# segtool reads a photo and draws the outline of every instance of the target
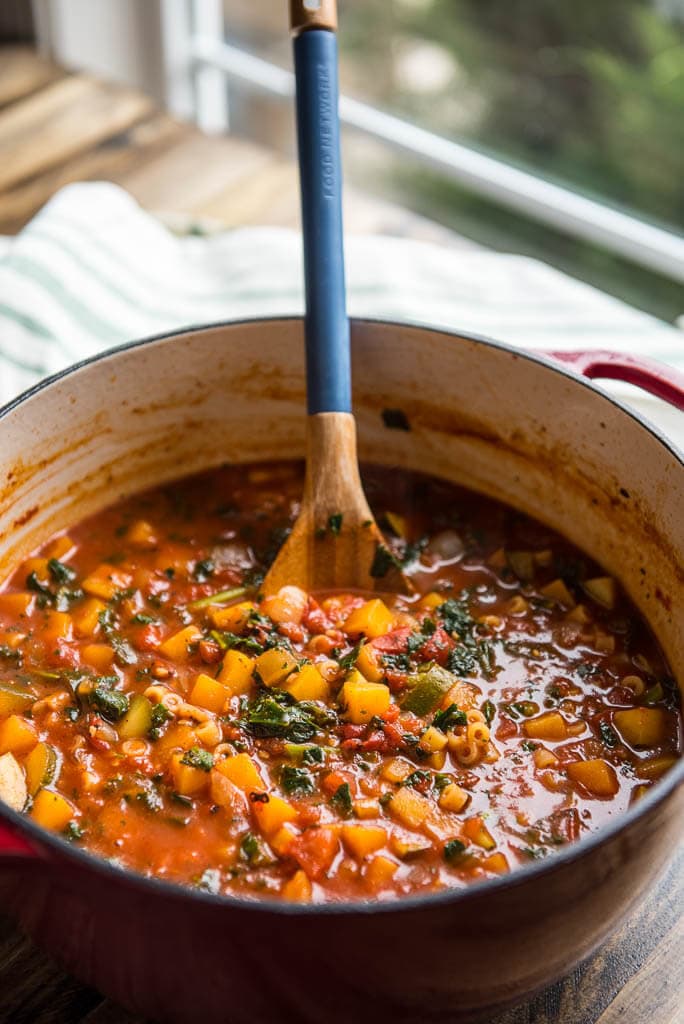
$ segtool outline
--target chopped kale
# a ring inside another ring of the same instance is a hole
[[[63,832],[64,837],[70,842],[79,842],[84,836],[84,829],[73,819],[68,822]]]
[[[433,719],[432,725],[436,728],[446,733],[455,727],[467,725],[467,716],[465,712],[459,709],[456,703],[452,703],[445,709],[437,712]]]
[[[159,739],[162,733],[164,725],[173,717],[171,713],[163,704],[160,703],[153,706],[151,713],[150,727],[148,731],[148,736],[151,740],[155,740]]]
[[[52,604],[54,600],[54,596],[52,591],[47,585],[42,583],[38,577],[35,570],[27,575],[26,580],[26,587],[31,591],[35,592],[38,596],[37,602],[39,607],[43,608],[48,604]]]
[[[471,637],[476,624],[468,609],[466,595],[461,595],[458,599],[450,598],[437,608],[437,613],[441,618],[445,630],[452,635],[456,634],[463,643]]]
[[[113,722],[120,720],[127,711],[129,706],[129,698],[119,690],[114,689],[109,677],[101,677],[101,681],[95,686],[90,695],[90,702],[100,715],[108,721]],[[117,677],[112,677],[118,681]]]
[[[485,700],[481,706],[481,710],[485,718],[486,723],[490,725],[496,713],[496,705],[490,700]]]
[[[214,762],[213,755],[208,750],[195,746],[187,750],[183,755],[180,763],[208,773],[213,766]]]
[[[73,581],[77,575],[74,569],[55,558],[48,559],[48,570],[53,581],[60,585]]]
[[[452,839],[445,844],[443,852],[445,860],[449,863],[453,863],[459,860],[466,851],[466,846],[460,839]]]
[[[243,637],[230,632],[212,630],[209,635],[218,643],[222,650],[227,650],[233,648],[240,648],[244,651],[247,651],[259,654],[264,652],[264,645],[252,637]]]
[[[252,832],[247,832],[243,837],[240,844],[240,852],[243,858],[253,867],[265,866],[273,861],[261,839]]]
[[[313,778],[308,770],[288,765],[284,765],[281,770],[280,777],[280,783],[283,790],[286,794],[290,795],[311,793],[314,789],[314,782]]]
[[[313,738],[320,729],[336,722],[336,715],[330,710],[319,706],[311,702],[298,702],[289,694],[282,691],[272,689],[259,695],[249,706],[245,716],[246,727],[252,735],[260,738],[277,737],[285,739],[293,743],[304,743]]]
[[[521,744],[522,749],[527,752],[532,752],[538,749],[539,744],[529,740],[524,740]]]
[[[338,810],[343,817],[349,817],[352,813],[353,806],[351,793],[349,784],[345,782],[338,787],[330,798],[331,805]]]
[[[477,667],[478,661],[472,649],[460,643],[450,651],[447,660],[447,668],[451,671],[460,676],[467,676],[474,673]]]
[[[343,519],[343,513],[336,513],[329,516],[327,527],[330,533],[335,536],[340,535]]]
[[[209,558],[197,561],[193,569],[193,578],[198,582],[204,582],[214,574],[215,570],[215,563]]]
[[[609,748],[615,747],[618,742],[618,737],[614,729],[605,721],[601,721],[599,724],[599,733],[603,744]]]
[[[377,544],[375,554],[370,569],[370,574],[374,579],[383,578],[391,568],[400,568],[400,563],[385,545]]]
[[[431,781],[431,772],[424,770],[416,769],[402,781],[402,785],[421,790],[424,790],[428,788]]]
[[[112,608],[107,608],[99,613],[98,619],[104,635],[114,650],[116,662],[123,666],[137,664],[137,657],[136,653],[130,644],[120,633],[117,629],[115,620],[115,616]]]
[[[365,641],[361,640],[345,655],[338,660],[340,668],[344,670],[350,670],[355,664],[362,647]]]
[[[143,613],[137,613],[131,618],[130,623],[134,625],[145,625],[158,624],[160,620],[153,616]]]

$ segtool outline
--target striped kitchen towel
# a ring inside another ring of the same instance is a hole
[[[177,236],[140,208],[126,192],[107,182],[68,185],[55,196],[18,236],[0,243],[0,404],[43,377],[75,361],[122,342],[189,325],[234,318],[300,313],[303,307],[300,237],[293,231],[270,228],[247,228],[209,236]],[[513,255],[448,248],[397,238],[350,236],[346,247],[350,314],[420,322],[484,334],[529,349],[612,348],[656,357],[684,369],[684,338],[681,332],[537,261]],[[631,395],[623,384],[622,391],[660,425],[684,439],[684,418],[655,400]]]

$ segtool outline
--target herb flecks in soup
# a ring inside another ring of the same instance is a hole
[[[342,593],[309,595],[292,586],[264,599],[258,586],[296,514],[303,481],[298,464],[225,468],[129,499],[56,537],[17,571],[0,594],[0,795],[11,807],[124,867],[216,892],[304,901],[386,898],[465,885],[546,856],[596,830],[654,784],[680,754],[681,734],[676,689],[656,642],[613,580],[550,530],[492,501],[425,476],[370,468],[364,474],[370,501],[389,541],[377,559],[378,576],[396,558],[414,580],[418,594],[412,599]],[[334,515],[327,528],[338,533],[345,523]]]

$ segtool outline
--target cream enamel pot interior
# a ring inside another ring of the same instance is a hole
[[[471,889],[389,904],[301,908],[271,903],[252,904],[176,888],[122,872],[35,828],[29,820],[0,808],[0,893],[12,913],[75,973],[138,1012],[173,1021],[376,1020],[379,1005],[396,1021],[456,1020],[519,999],[568,970],[600,942],[661,870],[681,833],[684,763],[680,763],[645,799],[599,834],[544,861]],[[680,685],[684,677],[684,468],[682,457],[654,430],[595,386],[558,365],[491,342],[422,327],[365,321],[352,323],[354,399],[362,459],[435,473],[496,497],[558,529],[618,578],[657,634]],[[12,403],[0,415],[0,577],[49,534],[131,492],[221,463],[303,456],[304,366],[300,319],[240,322],[191,330],[118,349],[67,371]],[[381,416],[384,409],[402,410],[411,429],[390,429]]]

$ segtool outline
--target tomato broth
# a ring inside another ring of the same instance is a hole
[[[682,737],[678,690],[658,644],[615,580],[555,532],[500,503],[422,474],[371,466],[363,468],[365,490],[387,541],[372,563],[379,592],[308,594],[293,586],[264,598],[260,584],[298,512],[304,469],[295,462],[225,467],[131,497],[54,537],[19,567],[0,592],[0,798],[67,839],[126,868],[214,892],[300,901],[387,899],[466,885],[545,857],[595,831],[647,791],[680,757]],[[417,592],[410,597],[382,594],[382,577],[395,562],[411,577]],[[324,529],[336,536],[346,528],[342,515],[332,516]]]

